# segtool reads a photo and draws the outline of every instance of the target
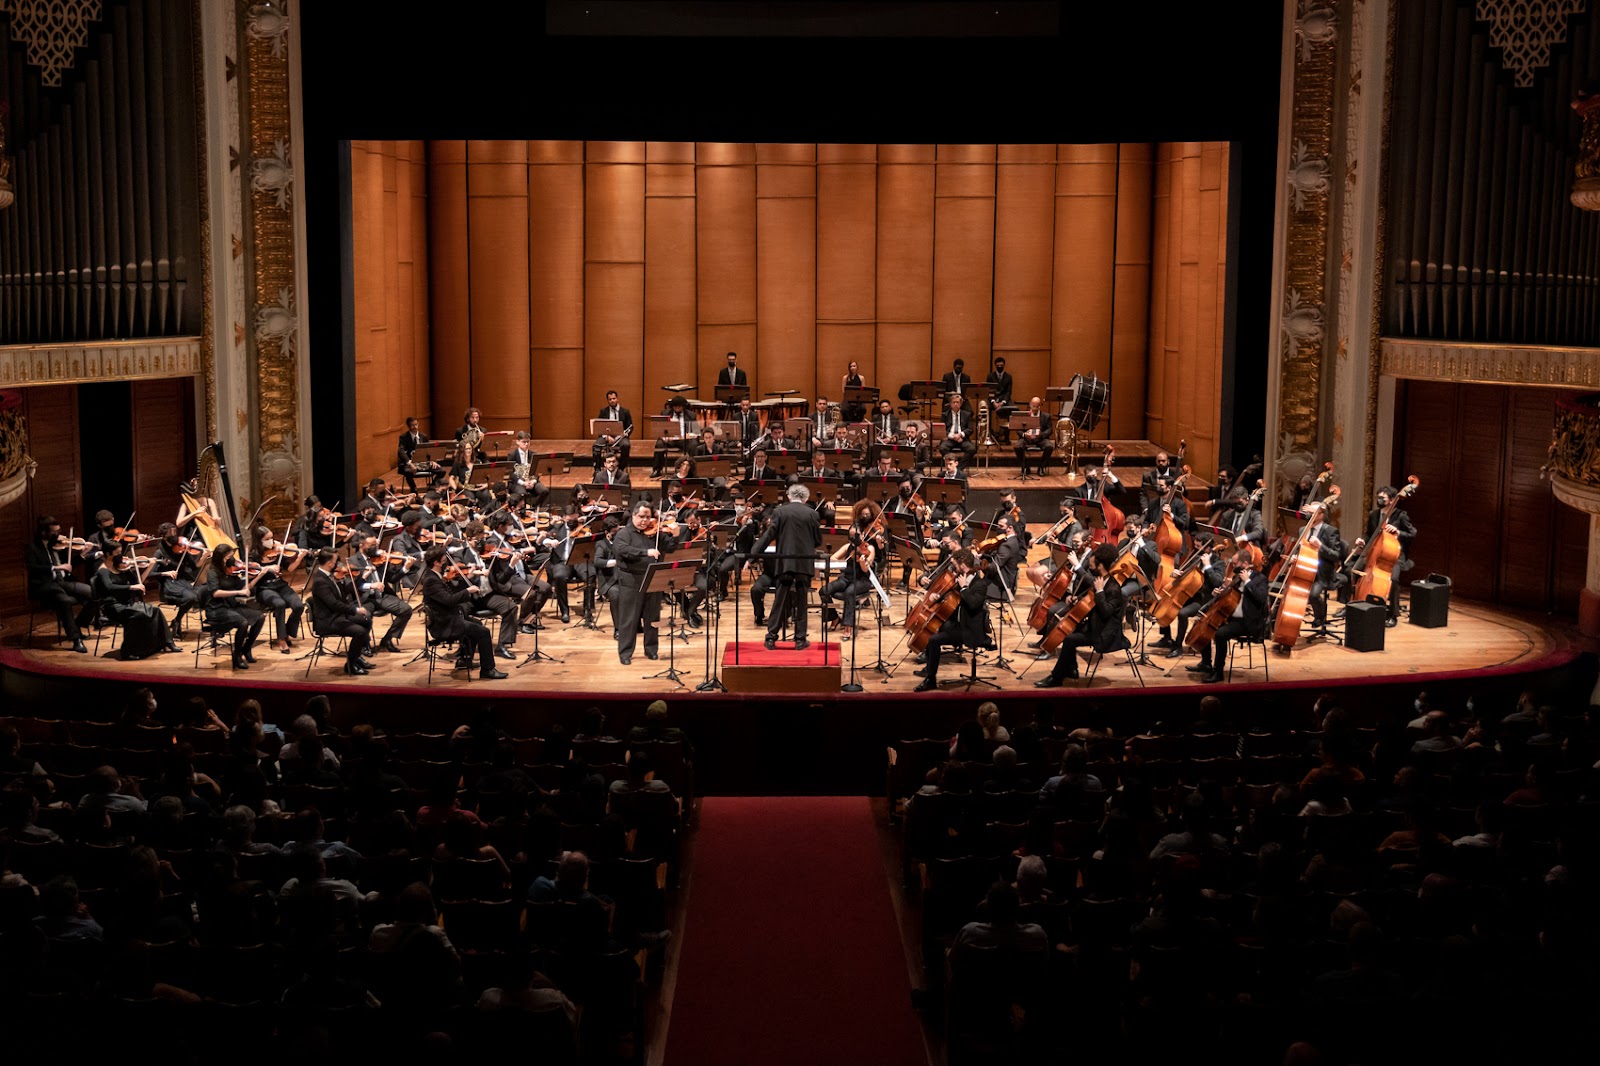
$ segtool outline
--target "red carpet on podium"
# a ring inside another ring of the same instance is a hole
[[[750,641],[735,643],[730,641],[725,644],[723,666],[736,665],[736,648],[737,652],[737,665],[771,667],[813,667],[827,665],[832,666],[840,663],[840,645],[836,643],[813,642],[804,650],[795,650],[792,642],[780,642],[773,650],[768,650],[761,641]]]
[[[677,982],[665,1054],[666,1066],[704,1066],[762,1064],[870,1063],[876,1066],[926,1066],[920,1022],[911,1005],[909,978],[868,799],[861,797],[754,798],[712,797],[703,801]]]

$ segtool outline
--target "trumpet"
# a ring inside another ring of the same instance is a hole
[[[752,443],[744,453],[746,458],[750,457],[761,445],[770,439],[771,433],[770,429],[762,432]]]

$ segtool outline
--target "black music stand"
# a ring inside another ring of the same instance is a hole
[[[768,449],[767,454],[767,466],[775,474],[785,479],[797,474],[803,454],[800,450],[774,451]]]
[[[702,501],[707,500],[707,492],[710,486],[710,478],[697,476],[692,478],[684,479],[681,485],[685,491],[685,497],[693,496]],[[664,506],[668,505],[668,488],[678,486],[679,482],[675,479],[662,478],[658,483],[660,490],[660,500]]]
[[[798,483],[808,487],[813,502],[835,504],[843,490],[844,480],[840,477],[809,477],[800,479]]]
[[[901,479],[871,475],[863,477],[858,487],[858,499],[870,500],[881,506],[898,496]]]
[[[969,484],[966,478],[925,477],[921,481],[917,491],[925,503],[931,506],[937,504],[947,506],[953,503],[965,503],[968,494]]]
[[[914,380],[909,383],[909,390],[912,403],[916,406],[924,408],[924,421],[933,421],[930,411],[942,406],[945,394],[943,380]]]
[[[703,562],[703,550],[697,546],[675,548],[662,555],[660,562],[681,565],[688,563],[697,565]],[[674,626],[669,632],[669,637],[689,643],[691,637],[687,629],[687,618],[685,617],[681,625]],[[692,578],[687,588],[693,588]]]
[[[872,386],[853,386],[844,388],[842,402],[847,406],[859,406],[868,411],[875,410],[879,400],[880,388]]]
[[[714,388],[714,399],[728,406],[736,406],[751,395],[751,389],[747,386],[718,384]]]
[[[741,483],[740,491],[748,501],[753,495],[758,495],[764,506],[773,506],[786,496],[787,482],[780,479],[770,478],[756,481],[746,481]]]
[[[590,565],[592,576],[586,581],[584,594],[586,602],[581,627],[597,631],[601,628],[596,624],[597,590],[599,579],[598,570],[593,566],[596,546],[601,536],[597,533],[574,536],[569,549],[567,563],[575,572],[578,566],[586,564]]]
[[[536,616],[533,632],[534,643],[533,650],[526,655],[521,663],[516,665],[518,670],[532,662],[539,661],[545,661],[557,663],[561,663],[565,661],[540,651],[540,636],[543,626],[539,624]],[[528,594],[532,594],[532,588]]]
[[[709,628],[705,635],[705,664],[702,683],[694,690],[701,692],[725,691],[725,686],[718,675],[720,663],[714,655],[714,649],[720,648],[720,626],[721,600],[717,594],[716,558],[726,544],[733,531],[713,528],[705,539],[702,561],[707,579],[707,593],[703,609],[710,614]]]
[[[608,506],[625,507],[631,494],[631,486],[623,485],[605,485],[594,483],[589,483],[578,487],[583,488],[591,504],[604,504]]]
[[[667,679],[685,688],[680,672],[675,670],[675,642],[672,638],[676,627],[677,605],[674,594],[680,586],[691,585],[699,567],[699,563],[660,562],[649,564],[642,582],[641,595],[666,594],[671,602],[671,616],[669,620],[668,635],[669,666],[666,670],[647,676],[646,680]],[[659,617],[655,625],[659,627]]]

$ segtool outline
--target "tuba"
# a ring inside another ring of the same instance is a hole
[[[990,430],[990,401],[986,398],[979,400],[977,405],[976,422],[976,431],[974,435],[985,447],[994,445]]]

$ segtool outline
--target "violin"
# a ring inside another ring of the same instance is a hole
[[[97,550],[97,546],[83,538],[69,537],[65,534],[59,534],[51,546],[52,550],[60,551],[69,550],[81,553],[93,550]]]
[[[273,546],[267,549],[262,553],[261,562],[265,564],[271,564],[298,558],[302,555],[307,554],[306,550],[289,543],[279,543],[275,542]]]

